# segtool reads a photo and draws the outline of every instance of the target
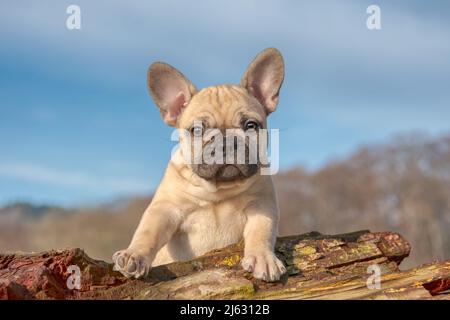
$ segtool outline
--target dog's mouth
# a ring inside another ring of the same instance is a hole
[[[194,172],[201,177],[207,180],[226,181],[230,181],[244,179],[248,178],[255,174],[258,170],[258,164],[199,164],[192,167]]]

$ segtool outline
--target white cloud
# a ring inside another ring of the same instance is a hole
[[[123,194],[129,194],[146,192],[150,192],[151,188],[149,181],[125,179],[120,177],[102,177],[91,174],[80,172],[56,170],[55,169],[33,164],[21,163],[14,164],[0,163],[0,177],[9,178],[26,182],[46,184],[65,188],[80,189],[87,191],[106,193]]]

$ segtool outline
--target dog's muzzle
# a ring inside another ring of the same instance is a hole
[[[257,173],[259,168],[259,162],[256,156],[258,155],[250,157],[250,149],[248,140],[240,138],[229,144],[226,143],[226,137],[223,141],[212,139],[207,142],[203,145],[203,148],[212,147],[211,150],[215,150],[214,148],[216,143],[220,143],[218,148],[223,150],[222,155],[220,155],[221,163],[216,162],[200,161],[192,165],[193,171],[202,178],[209,180],[215,179],[217,181],[229,181],[248,178]],[[242,157],[240,159],[236,154],[243,151]],[[231,161],[227,161],[227,155],[231,156]],[[238,142],[241,143],[238,147]],[[249,161],[251,157],[253,160]]]

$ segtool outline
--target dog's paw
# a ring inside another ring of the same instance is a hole
[[[276,281],[280,279],[281,275],[285,273],[286,269],[282,262],[278,259],[274,253],[270,251],[260,251],[262,252],[249,253],[245,255],[241,263],[243,269],[249,272],[253,272],[253,277],[259,279],[270,282]]]
[[[127,249],[116,252],[112,257],[114,264],[113,270],[118,271],[128,278],[141,278],[146,276],[149,272],[151,268],[151,263],[147,257],[143,256],[132,251],[132,250]]]

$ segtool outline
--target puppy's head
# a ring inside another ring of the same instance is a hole
[[[284,64],[283,59],[279,51],[271,47],[261,52],[251,63],[244,74],[239,85],[221,85],[208,87],[199,91],[183,74],[170,65],[160,62],[151,65],[148,72],[148,86],[152,97],[160,111],[162,119],[168,124],[181,130],[185,134],[180,134],[180,142],[182,149],[189,151],[189,164],[194,172],[201,177],[208,180],[225,181],[248,178],[257,172],[261,161],[252,161],[251,156],[251,135],[267,129],[266,117],[276,109],[279,97],[279,93],[284,77]],[[230,153],[234,159],[234,163],[230,162]],[[198,152],[198,141],[202,151]],[[211,159],[206,159],[205,154],[209,155]]]

